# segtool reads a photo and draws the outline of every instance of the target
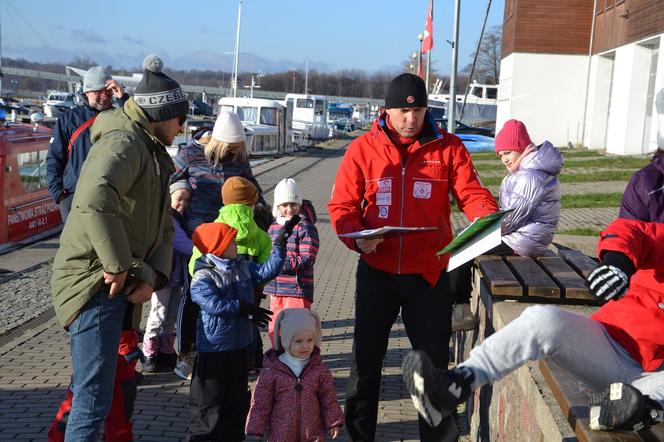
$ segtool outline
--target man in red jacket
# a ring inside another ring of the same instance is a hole
[[[588,275],[587,282],[592,294],[605,303],[591,318],[551,306],[530,306],[520,316],[472,350],[468,359],[451,371],[438,370],[426,354],[412,351],[404,360],[404,378],[417,409],[426,420],[434,424],[442,419],[468,398],[471,391],[499,380],[528,361],[549,358],[568,371],[591,390],[601,393],[590,399],[590,427],[594,430],[638,430],[664,421],[664,227],[662,223],[617,219],[602,232],[597,253],[603,263]]]
[[[452,305],[449,293],[449,280],[446,271],[448,257],[435,254],[452,240],[449,193],[455,197],[460,208],[470,220],[496,211],[498,207],[490,192],[481,185],[467,150],[455,135],[437,130],[427,111],[427,91],[421,78],[411,74],[403,74],[391,80],[385,102],[386,110],[373,125],[371,130],[351,143],[337,172],[332,197],[328,205],[332,224],[337,234],[347,233],[386,226],[433,227],[437,230],[408,235],[358,239],[341,238],[348,248],[360,253],[357,271],[353,360],[348,386],[345,413],[348,432],[353,441],[373,441],[375,436],[382,362],[387,350],[389,333],[400,311],[406,331],[413,347],[426,353],[438,368],[447,368]],[[456,437],[458,431],[452,418],[440,422],[434,429],[420,419],[420,436],[422,441],[438,441]]]

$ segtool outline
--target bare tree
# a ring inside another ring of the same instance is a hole
[[[502,31],[502,27],[498,25],[491,27],[484,35],[480,46],[474,73],[472,78],[482,83],[498,84],[499,79],[501,55]],[[475,56],[475,51],[471,55],[471,62],[461,71],[469,75],[472,68],[472,61]]]

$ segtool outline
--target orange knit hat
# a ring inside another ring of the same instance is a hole
[[[230,243],[236,236],[237,230],[226,224],[217,222],[200,224],[194,231],[192,236],[192,240],[194,244],[203,255],[210,253],[216,256],[221,256],[228,247]]]

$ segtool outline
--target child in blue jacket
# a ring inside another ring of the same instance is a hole
[[[280,236],[275,240],[271,255],[265,263],[259,264],[238,256],[235,229],[223,223],[205,223],[195,229],[192,238],[194,244],[203,255],[196,260],[191,286],[191,296],[193,301],[200,306],[200,313],[197,321],[196,344],[198,351],[194,365],[190,392],[192,409],[188,440],[243,440],[245,422],[249,407],[248,377],[246,363],[246,353],[254,341],[253,323],[263,328],[269,323],[271,312],[254,304],[254,288],[276,276],[282,268],[285,257],[285,244],[299,218],[294,217],[292,222],[286,224]]]

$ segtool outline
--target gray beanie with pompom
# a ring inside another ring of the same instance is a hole
[[[149,55],[144,59],[143,64],[144,71],[142,79],[136,88],[134,96],[134,100],[143,110],[151,121],[158,122],[167,120],[178,117],[186,117],[189,109],[189,103],[186,95],[182,90],[178,82],[174,80],[162,72],[163,68],[163,62],[157,55]]]

